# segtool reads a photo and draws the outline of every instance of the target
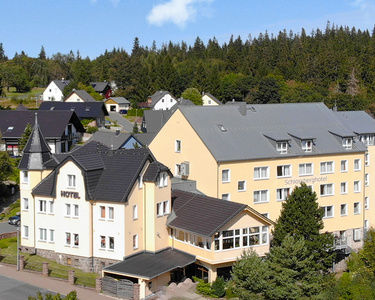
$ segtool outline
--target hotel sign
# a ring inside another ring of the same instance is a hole
[[[302,179],[289,179],[285,180],[285,185],[298,185],[302,183],[304,183],[308,185],[313,184],[319,182],[325,182],[329,179],[328,178],[327,176],[324,176],[320,177],[314,177]]]
[[[78,192],[66,191],[61,191],[61,197],[68,198],[76,199],[80,199],[79,193]]]

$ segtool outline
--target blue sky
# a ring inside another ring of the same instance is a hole
[[[81,55],[93,58],[114,47],[120,47],[131,50],[135,35],[139,37],[142,45],[151,45],[154,39],[158,46],[171,40],[177,42],[182,40],[193,43],[197,35],[205,41],[214,36],[222,43],[228,40],[231,34],[236,36],[241,35],[245,40],[250,33],[253,37],[266,30],[275,33],[285,28],[297,32],[303,27],[309,32],[316,27],[324,28],[328,19],[333,24],[353,26],[372,31],[375,21],[375,0],[265,0],[261,1],[249,0],[0,0],[0,40],[3,44],[7,55],[11,57],[17,52],[24,50],[29,56],[36,56],[43,44],[48,55],[58,52],[65,53],[80,50]]]

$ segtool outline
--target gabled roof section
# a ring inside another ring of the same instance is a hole
[[[363,152],[367,149],[362,143],[354,142],[351,150],[344,148],[341,140],[331,133],[342,134],[348,131],[342,122],[336,117],[334,113],[322,103],[289,103],[287,104],[269,104],[202,106],[182,106],[178,108],[216,160],[220,162],[302,156],[308,156],[320,154],[330,154]],[[299,141],[288,134],[296,129],[306,132],[308,136],[314,137],[314,149],[310,152],[304,152]],[[283,154],[279,153],[270,138],[277,140],[290,139],[287,153]],[[220,124],[226,130],[220,130]]]
[[[62,92],[63,92],[65,87],[70,83],[70,80],[53,80],[53,81],[56,85],[61,91]]]
[[[156,133],[160,131],[160,130],[169,119],[174,112],[176,110],[173,108],[178,108],[178,106],[174,105],[171,110],[145,110],[144,112],[143,121],[146,125],[145,129],[147,133]]]
[[[176,98],[168,91],[165,91],[161,90],[154,93],[154,94],[150,96],[151,98],[151,107],[152,107],[163,97],[168,94],[171,95],[172,98]]]
[[[129,139],[133,137],[139,144],[144,146],[143,142],[142,142],[134,135],[130,133],[121,132],[105,131],[100,131],[102,130],[95,132],[91,138],[90,141],[95,141],[99,142],[104,145],[113,150],[116,150],[122,147]]]
[[[209,97],[215,102],[220,105],[222,104],[222,102],[216,98],[216,97],[209,93],[204,93],[203,96],[206,95]]]
[[[95,102],[96,100],[89,94],[84,90],[75,90],[75,89],[65,98],[67,99],[71,97],[74,93],[78,95],[84,102]]]
[[[172,178],[173,176],[168,167],[157,161],[153,161],[148,167],[143,177],[143,180],[147,182],[157,182],[158,177],[161,172],[167,172],[170,177]]]
[[[49,147],[44,138],[39,126],[38,121],[37,113],[35,113],[35,122],[34,127],[26,145],[23,151],[23,155],[19,164],[19,169],[24,170],[41,170],[46,169],[45,163],[51,159],[52,155]]]
[[[107,82],[91,82],[90,85],[94,88],[95,92],[102,93],[107,89],[110,88],[109,83]]]
[[[360,135],[367,134],[375,134],[375,119],[367,113],[364,111],[338,111],[334,113],[345,126],[348,129],[355,133]]]
[[[111,97],[105,100],[106,103],[108,100],[112,100],[117,103],[120,104],[130,104],[130,101],[123,97]]]
[[[244,204],[236,203],[189,192],[178,190],[172,190],[172,208],[173,212],[168,219],[168,226],[184,230],[208,237],[212,236],[221,228],[236,216],[248,207]]]
[[[92,118],[96,118],[101,117],[103,114],[108,116],[108,112],[106,108],[104,103],[99,101],[81,103],[83,102],[70,102],[48,101],[43,101],[40,106],[38,110],[46,111],[50,110],[51,111],[63,110],[68,111],[74,111],[80,119]]]

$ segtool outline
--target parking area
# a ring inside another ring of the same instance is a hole
[[[15,232],[17,229],[17,228],[15,225],[11,225],[7,223],[9,221],[7,220],[2,223],[0,223],[0,234],[11,232]]]

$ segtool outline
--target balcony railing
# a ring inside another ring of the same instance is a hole
[[[347,248],[347,238],[345,237],[335,237],[334,244],[336,250],[343,249]]]

